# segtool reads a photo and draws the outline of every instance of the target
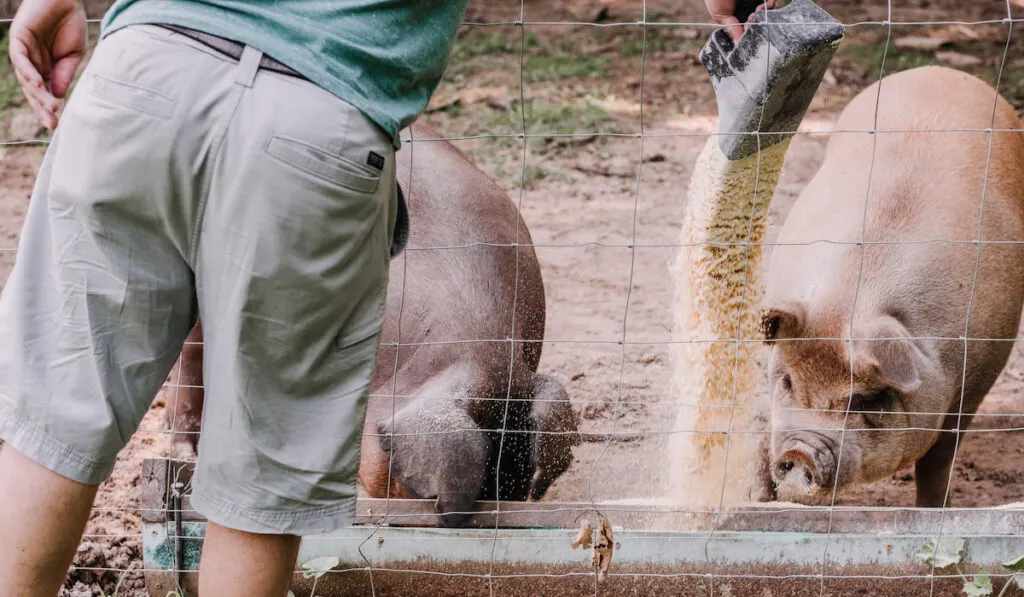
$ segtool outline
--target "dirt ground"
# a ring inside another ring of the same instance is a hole
[[[663,480],[663,440],[673,421],[668,392],[672,292],[668,267],[680,227],[692,165],[715,125],[714,93],[695,55],[710,29],[692,26],[648,27],[646,55],[640,26],[529,25],[524,37],[516,26],[495,24],[524,18],[528,22],[633,22],[641,20],[643,3],[635,0],[606,3],[603,15],[597,2],[488,2],[473,1],[466,21],[492,24],[464,28],[444,82],[426,117],[450,137],[520,132],[524,113],[530,133],[552,133],[552,138],[531,140],[524,165],[522,142],[510,137],[457,142],[520,203],[543,265],[548,298],[547,340],[540,368],[564,381],[592,439],[576,449],[576,463],[552,488],[547,500],[606,500],[655,496]],[[174,390],[165,388],[120,461],[113,477],[103,486],[64,595],[78,597],[111,592],[121,570],[141,565],[137,495],[142,459],[163,454],[167,445],[162,416]],[[984,405],[972,429],[1008,431],[967,434],[958,456],[951,499],[957,506],[991,506],[1021,500],[1024,443],[1024,426],[1024,348],[1017,346],[1009,365]],[[885,72],[936,62],[952,64],[994,82],[1007,39],[1006,24],[958,25],[1006,17],[1007,3],[999,1],[914,0],[894,3],[892,41],[917,35],[941,39],[939,50],[908,44],[890,46]],[[822,5],[851,28],[803,126],[823,131],[850,97],[877,77],[888,30],[876,23],[887,18],[885,1],[840,0]],[[43,144],[0,147],[0,288],[10,270]],[[828,134],[807,134],[794,139],[773,205],[773,221],[778,222],[819,165]],[[871,486],[854,488],[839,495],[840,505],[912,506],[914,472],[907,470]],[[1024,104],[1024,28],[1017,23],[999,90],[1020,110]],[[32,125],[15,89],[0,97],[7,140],[47,137]],[[646,1],[648,22],[687,23],[708,21],[700,2]],[[145,596],[141,578],[128,574],[119,595]],[[595,132],[639,133],[642,119],[644,138],[586,136]],[[602,433],[629,431],[628,441],[604,442]],[[935,19],[949,25],[906,25]],[[1024,5],[1015,0],[1016,18],[1024,17]]]

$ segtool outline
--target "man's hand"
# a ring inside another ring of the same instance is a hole
[[[736,0],[705,0],[706,6],[714,20],[719,24],[724,26],[729,34],[734,40],[738,41],[744,32],[744,27],[735,15]],[[775,8],[776,0],[766,0],[757,6],[756,12],[769,8]]]
[[[9,56],[16,75],[25,95],[41,122],[51,130],[56,127],[60,108],[60,101],[66,94],[77,69],[83,59],[86,46],[87,33],[85,12],[78,0],[23,0],[9,28]]]

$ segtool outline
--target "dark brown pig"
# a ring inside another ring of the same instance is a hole
[[[947,485],[959,430],[963,430],[1004,367],[1018,329],[1024,297],[1024,245],[1024,208],[1024,136],[1019,132],[986,133],[985,129],[1021,129],[1022,125],[1011,106],[983,81],[953,69],[924,66],[887,77],[862,91],[841,114],[821,168],[791,208],[773,251],[765,296],[764,336],[771,347],[770,377],[772,385],[770,454],[763,470],[773,483],[766,493],[804,502],[831,496],[834,488],[879,480],[915,464],[918,507],[940,507],[947,503]]]
[[[515,500],[539,499],[572,462],[571,448],[578,443],[578,418],[560,381],[537,372],[544,337],[546,310],[543,280],[527,226],[506,194],[451,144],[440,140],[406,143],[397,156],[397,172],[411,223],[407,249],[392,261],[384,326],[367,411],[361,451],[360,485],[370,497],[434,498],[443,525],[458,524],[476,499],[496,499]],[[169,407],[178,453],[194,454],[202,405],[201,346],[189,345],[183,353],[182,387],[176,404]],[[425,124],[411,127],[416,140],[441,137]],[[202,341],[199,327],[188,340]]]

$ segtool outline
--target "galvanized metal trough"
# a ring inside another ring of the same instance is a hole
[[[298,562],[335,557],[339,564],[318,578],[295,577],[294,594],[318,596],[389,595],[697,595],[790,596],[817,595],[963,595],[961,574],[990,573],[996,593],[1011,574],[1000,565],[1024,554],[1024,504],[985,509],[826,508],[772,505],[695,516],[657,504],[510,503],[480,502],[466,528],[436,529],[432,501],[360,499],[354,525],[329,535],[303,538]],[[154,597],[165,597],[172,591],[195,596],[197,574],[206,521],[190,507],[187,489],[193,465],[165,459],[146,460],[142,476],[143,551],[148,593]],[[594,519],[598,511],[613,524],[615,550],[608,575],[599,582],[588,550],[570,547],[583,519]],[[960,564],[939,570],[922,561],[920,549],[940,536],[938,550],[953,553],[962,545]],[[695,530],[671,531],[682,523]],[[1014,586],[1006,594],[1023,593]]]

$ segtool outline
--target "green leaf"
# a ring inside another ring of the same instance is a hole
[[[965,579],[963,589],[964,593],[969,597],[986,597],[992,594],[993,589],[991,579],[987,574],[981,574],[972,577],[969,581]]]
[[[963,538],[947,538],[939,543],[937,548],[935,540],[931,540],[915,552],[915,557],[924,564],[934,565],[937,569],[942,569],[952,565],[959,564],[961,560],[965,542]]]
[[[1019,572],[1024,571],[1024,555],[1023,555],[1011,561],[1002,563],[1002,566],[1007,569],[1015,572]]]
[[[294,593],[290,590],[289,589],[287,596],[288,597],[295,597]]]
[[[1024,588],[1024,575],[1019,573],[1024,572],[1024,556],[1020,556],[1015,559],[1007,562],[1001,563],[1003,567],[1016,573],[1007,581],[1008,583],[1013,582],[1020,588]]]
[[[323,557],[310,560],[302,564],[303,577],[307,579],[312,578],[319,578],[332,569],[340,564],[340,559],[337,557]]]

